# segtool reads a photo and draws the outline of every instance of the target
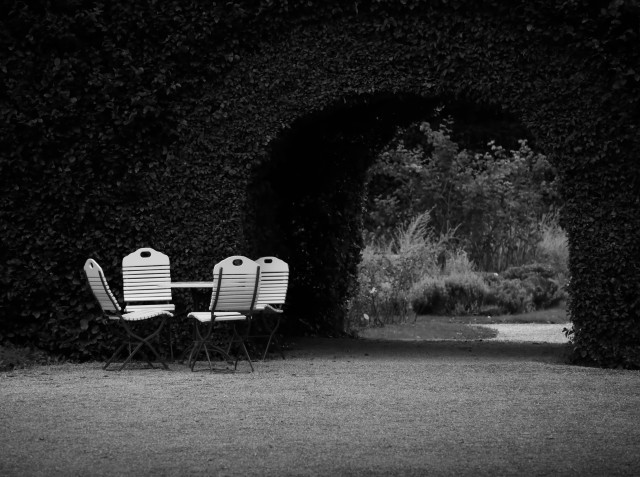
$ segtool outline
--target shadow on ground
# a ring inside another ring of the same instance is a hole
[[[477,361],[481,360],[516,361],[541,361],[551,363],[567,363],[570,344],[562,343],[514,342],[484,341],[480,340],[460,341],[413,341],[370,339],[301,338],[292,343],[291,355],[297,357],[313,356],[322,357],[334,357],[338,359],[360,356],[364,356],[374,359],[402,359],[419,358],[425,360]]]

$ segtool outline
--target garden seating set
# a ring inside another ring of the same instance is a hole
[[[152,368],[152,361],[159,362],[167,370],[168,366],[154,347],[153,342],[170,319],[174,317],[175,307],[172,303],[172,288],[211,289],[211,298],[208,311],[191,311],[186,316],[194,322],[194,339],[188,354],[187,364],[193,372],[199,356],[204,352],[212,371],[211,353],[218,354],[237,369],[240,353],[246,358],[252,371],[254,370],[251,358],[246,345],[247,340],[266,339],[266,344],[261,355],[261,360],[265,359],[272,344],[285,359],[276,334],[279,326],[288,287],[289,268],[287,263],[275,257],[262,257],[254,261],[241,255],[231,256],[214,265],[212,281],[171,282],[169,257],[151,248],[141,248],[126,256],[122,261],[124,310],[120,305],[111,291],[102,269],[94,259],[87,259],[84,268],[90,287],[106,318],[119,323],[121,343],[105,365],[104,370],[127,348],[128,354],[117,370],[121,370],[140,352]],[[214,325],[231,325],[231,337],[225,347],[214,342]],[[143,332],[137,324],[157,322],[151,329]],[[234,346],[238,350],[234,361],[229,354]],[[241,329],[240,324],[246,325]]]

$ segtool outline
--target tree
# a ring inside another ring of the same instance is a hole
[[[401,131],[369,170],[368,187],[368,216],[365,222],[367,232],[379,238],[386,238],[397,225],[418,214],[431,211],[432,223],[437,233],[449,235],[454,229],[459,242],[482,269],[499,271],[509,266],[526,263],[535,252],[540,232],[538,225],[542,216],[557,204],[555,172],[545,156],[534,152],[525,140],[520,140],[518,149],[509,151],[492,141],[487,144],[487,151],[474,153],[460,147],[451,137],[452,120],[448,120],[435,129],[426,121],[419,125],[420,141],[413,137],[413,147],[408,147]]]

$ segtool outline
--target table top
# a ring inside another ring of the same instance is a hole
[[[192,282],[171,282],[170,285],[171,288],[213,288],[213,281],[194,281]]]

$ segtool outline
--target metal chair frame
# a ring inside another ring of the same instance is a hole
[[[280,325],[288,286],[289,274],[289,268],[287,263],[275,257],[261,257],[255,261],[261,266],[261,276],[258,301],[252,315],[252,320],[248,323],[247,338],[251,340],[258,338],[266,338],[267,340],[261,359],[265,360],[271,345],[275,347],[284,360],[285,356],[279,341],[277,333]],[[251,327],[258,327],[257,333],[251,333]]]
[[[187,317],[197,319],[194,323],[195,337],[187,362],[193,372],[199,354],[204,350],[211,372],[213,368],[209,351],[217,353],[223,357],[225,361],[234,363],[234,370],[237,370],[237,365],[241,355],[237,352],[235,361],[230,357],[231,345],[236,344],[244,354],[252,371],[255,371],[245,343],[245,337],[239,333],[236,323],[250,320],[250,315],[255,306],[260,282],[260,266],[248,258],[241,256],[232,256],[220,262],[214,267],[213,276],[214,283],[209,312],[190,312]],[[212,338],[215,324],[233,323],[232,331],[233,335],[226,350],[220,346],[214,344]],[[237,273],[233,266],[244,266],[250,273]]]
[[[139,310],[127,313],[123,313],[122,309],[112,293],[101,267],[92,259],[88,259],[85,263],[84,270],[93,294],[100,305],[104,316],[109,320],[118,321],[124,333],[120,333],[123,341],[103,367],[106,371],[109,366],[120,354],[125,347],[130,346],[128,355],[118,370],[122,370],[133,358],[140,351],[144,352],[143,346],[147,348],[165,369],[170,369],[150,342],[158,336],[169,318],[173,317],[172,313],[166,310],[158,309]],[[141,335],[133,330],[130,323],[150,320],[155,318],[161,318],[160,324],[149,334]],[[146,354],[145,359],[151,367],[156,368]],[[135,348],[131,344],[135,342]]]
[[[125,312],[161,309],[171,312],[175,312],[175,306],[172,301],[170,261],[167,255],[148,247],[138,249],[126,256],[122,260],[123,293],[125,305]],[[170,360],[174,360],[173,347],[173,339],[171,329],[171,321],[167,325]]]

